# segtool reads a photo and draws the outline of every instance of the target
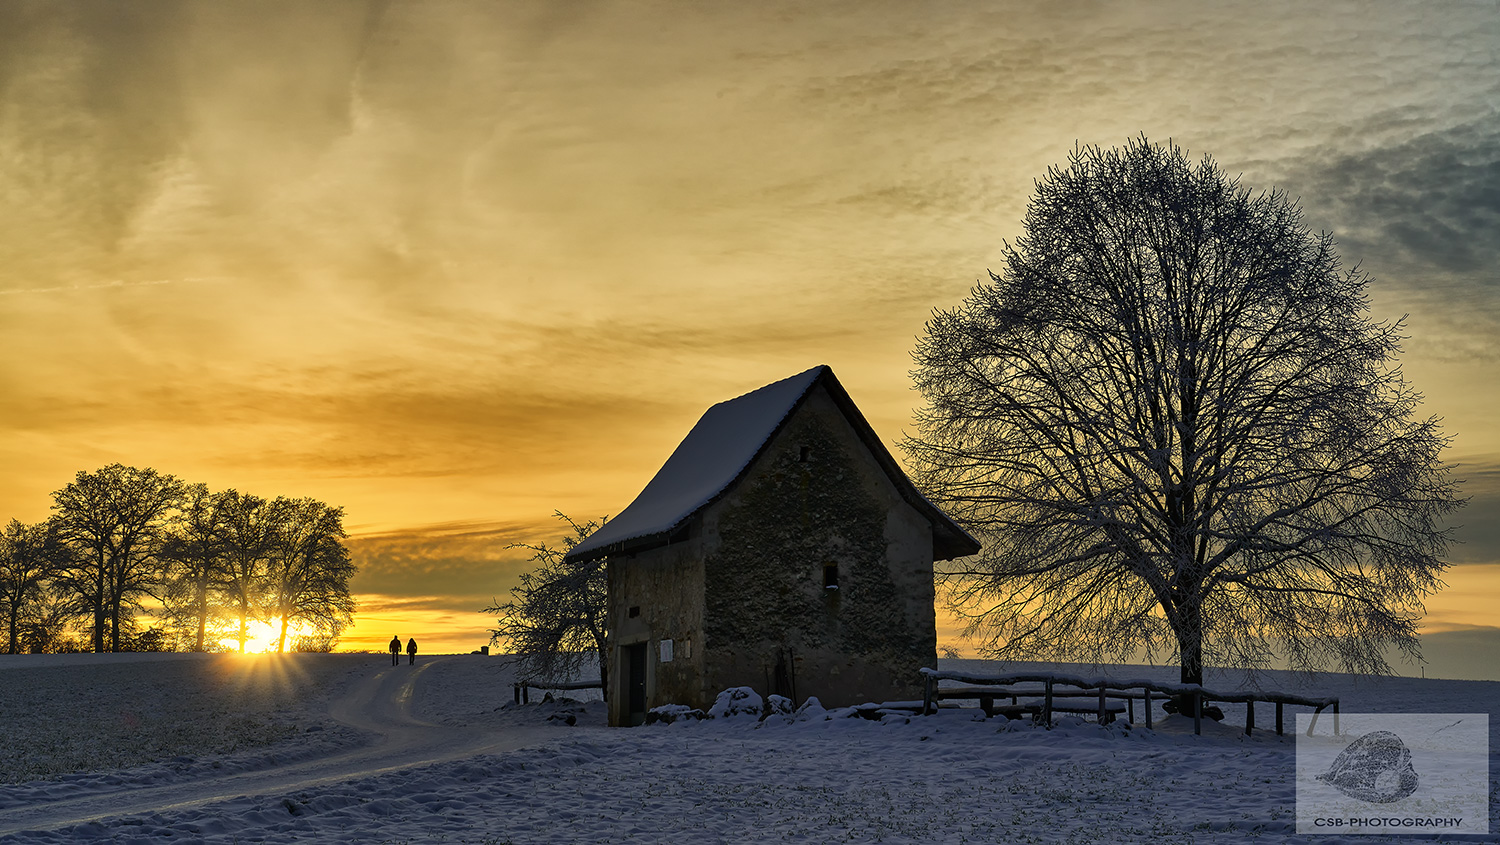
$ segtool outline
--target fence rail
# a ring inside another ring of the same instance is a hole
[[[514,682],[514,703],[519,704],[529,703],[529,689],[567,691],[587,689],[603,689],[602,680],[594,680],[559,682],[554,682],[535,679],[527,679]]]
[[[1060,674],[1024,672],[987,676],[962,672],[921,668],[925,683],[923,714],[932,714],[941,698],[978,698],[988,712],[991,703],[985,698],[1010,697],[1014,704],[1019,697],[1042,698],[1040,720],[1049,725],[1056,698],[1098,697],[1097,713],[1100,723],[1107,722],[1118,709],[1107,704],[1109,698],[1128,702],[1133,722],[1134,700],[1144,700],[1145,727],[1153,727],[1152,693],[1192,703],[1195,734],[1200,734],[1204,705],[1209,702],[1242,703],[1247,705],[1245,733],[1250,735],[1255,723],[1254,706],[1256,702],[1275,703],[1276,734],[1283,735],[1284,705],[1310,706],[1315,709],[1307,732],[1311,735],[1320,714],[1331,707],[1336,735],[1339,729],[1339,701],[1338,697],[1312,698],[1271,691],[1241,692],[1216,692],[1195,684],[1178,684],[1142,679],[1119,680],[1105,677],[1087,678]],[[940,681],[951,681],[972,685],[958,689],[940,687]],[[1043,683],[1042,689],[1010,689],[1014,684]],[[1056,684],[1093,692],[1055,691]],[[1078,712],[1078,707],[1067,707],[1068,712]]]

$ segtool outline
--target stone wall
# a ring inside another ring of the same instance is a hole
[[[705,605],[703,621],[706,692],[745,684],[763,692],[795,693],[799,701],[813,694],[828,705],[920,697],[919,667],[934,664],[936,646],[931,557],[931,529],[926,520],[904,501],[823,388],[818,385],[732,493],[704,513]],[[837,589],[824,588],[825,567],[837,567]]]
[[[621,651],[626,645],[647,642],[647,707],[668,703],[691,703],[698,707],[703,697],[703,600],[704,594],[701,530],[690,531],[688,540],[627,557],[612,558],[607,566],[611,663],[610,724],[627,724],[626,669]],[[661,662],[661,640],[673,640],[673,660]],[[639,616],[629,616],[631,607],[639,608]],[[696,518],[694,528],[702,523]]]

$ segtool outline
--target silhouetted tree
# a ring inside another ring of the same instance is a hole
[[[56,524],[51,520],[35,525],[26,525],[14,519],[0,533],[0,609],[5,613],[6,629],[6,653],[17,654],[23,652],[26,627],[45,615],[49,582],[63,572],[70,559],[69,549],[60,541]]]
[[[607,584],[603,559],[577,563],[566,561],[564,555],[598,528],[605,519],[577,523],[559,511],[554,515],[568,525],[571,533],[562,538],[562,549],[545,545],[518,544],[507,548],[524,548],[534,552],[530,559],[539,565],[534,572],[523,574],[519,585],[511,590],[511,600],[504,604],[494,603],[480,612],[499,615],[497,626],[491,630],[491,643],[500,644],[516,657],[523,676],[560,679],[577,673],[590,653],[597,655],[601,679],[607,682],[608,666],[606,643]]]
[[[266,499],[230,489],[216,496],[219,524],[219,552],[223,568],[219,591],[225,607],[237,622],[238,651],[243,654],[248,636],[248,622],[261,616],[265,590],[265,574],[274,551],[278,519],[276,511]]]
[[[264,606],[268,616],[279,620],[278,652],[285,651],[288,629],[300,621],[320,632],[337,636],[352,619],[355,603],[348,590],[348,582],[356,570],[342,541],[348,536],[342,526],[343,510],[312,499],[277,499],[273,505],[276,526],[272,536],[272,549],[265,575]]]
[[[34,654],[73,651],[87,651],[84,645],[67,637],[67,631],[80,614],[75,593],[59,588],[58,583],[54,580],[43,594],[28,607],[22,625],[22,647],[25,652]]]
[[[1020,239],[1005,248],[1004,271],[977,285],[960,308],[934,313],[914,354],[916,384],[927,400],[906,448],[929,495],[985,541],[984,552],[947,572],[946,588],[992,655],[1104,661],[1137,651],[1177,653],[1183,682],[1201,682],[1204,660],[1259,668],[1281,651],[1297,669],[1337,665],[1350,671],[1385,672],[1388,646],[1415,657],[1423,597],[1439,588],[1448,536],[1441,519],[1461,504],[1439,452],[1446,443],[1435,419],[1414,419],[1420,396],[1405,383],[1396,360],[1403,323],[1376,323],[1367,318],[1367,276],[1341,267],[1330,236],[1310,234],[1295,203],[1280,191],[1254,194],[1205,158],[1195,167],[1176,146],[1152,145],[1142,138],[1119,149],[1082,148],[1038,181]]]
[[[219,594],[226,590],[230,566],[224,553],[225,534],[222,502],[226,494],[212,494],[205,484],[192,484],[186,486],[176,526],[167,539],[161,554],[168,566],[164,595],[164,606],[176,629],[185,632],[192,642],[191,651],[204,652],[209,644],[210,623],[223,609],[218,602]]]
[[[92,643],[95,652],[105,651],[107,630],[109,651],[120,649],[122,617],[128,631],[140,596],[149,594],[161,581],[160,553],[170,518],[184,487],[175,477],[154,471],[113,464],[91,473],[80,471],[73,482],[53,494],[55,517],[61,536],[74,549],[76,573],[70,580],[87,612],[93,614]]]

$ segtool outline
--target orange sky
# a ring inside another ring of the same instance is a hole
[[[553,509],[587,518],[623,509],[708,405],[823,362],[832,365],[879,433],[893,443],[910,423],[909,351],[930,309],[955,305],[1016,234],[1034,180],[1078,143],[1117,144],[1139,133],[1210,155],[1252,187],[1280,186],[1301,199],[1310,226],[1335,232],[1345,259],[1372,274],[1375,317],[1411,316],[1405,370],[1449,431],[1471,496],[1447,590],[1430,601],[1430,629],[1500,635],[1500,439],[1492,422],[1500,317],[1500,13],[1493,4],[1347,3],[793,3],[153,2],[0,5],[0,426],[0,518],[39,519],[74,472],[118,461],[265,495],[313,496],[348,509],[362,609],[346,643],[357,647],[411,634],[438,650],[472,650],[487,641],[479,608],[510,589],[525,557],[506,544],[556,539]],[[1495,658],[1460,671],[1496,676]]]

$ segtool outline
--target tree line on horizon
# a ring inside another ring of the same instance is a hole
[[[356,569],[344,544],[343,509],[309,498],[265,498],[231,489],[215,492],[202,483],[187,483],[172,475],[115,463],[92,472],[80,471],[72,482],[53,493],[52,513],[45,521],[27,525],[13,518],[0,532],[0,638],[7,654],[79,651],[222,651],[221,639],[233,639],[243,653],[252,622],[273,621],[280,625],[276,651],[330,651],[356,609],[347,584]],[[141,616],[150,614],[154,623],[142,630]]]

